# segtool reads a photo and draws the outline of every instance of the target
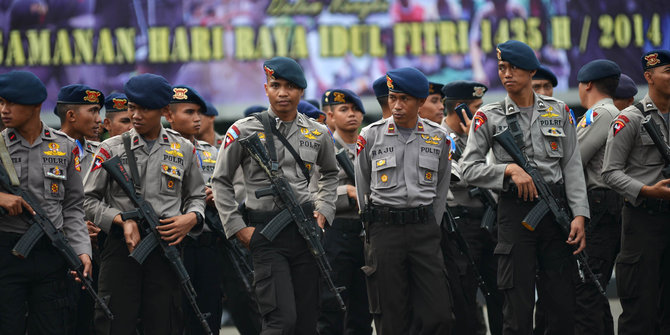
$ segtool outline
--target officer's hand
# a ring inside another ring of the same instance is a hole
[[[34,215],[36,214],[32,208],[24,199],[19,196],[7,193],[0,192],[0,207],[4,208],[8,213],[9,215],[14,216],[18,215],[22,213],[24,207],[30,213]]]
[[[326,219],[324,215],[316,211],[314,211],[313,215],[316,220],[318,225],[321,229],[325,229]]]
[[[571,223],[571,228],[569,236],[566,242],[571,245],[578,245],[578,248],[572,253],[576,255],[580,253],[586,247],[585,226],[585,218],[582,216],[576,216]]]
[[[122,227],[123,227],[124,236],[127,247],[131,254],[135,248],[139,243],[141,238],[138,226],[135,220],[130,219],[130,220],[123,221]]]
[[[459,126],[461,127],[461,132],[465,134],[469,134],[470,124],[471,126],[471,120],[468,116],[464,108],[459,111],[455,111],[461,113],[463,117],[463,120],[465,120],[465,125],[463,122],[459,122]]]
[[[205,201],[207,205],[214,207],[215,207],[213,191],[212,190],[210,187],[206,187],[205,190],[206,197]]]
[[[87,220],[86,223],[88,231],[89,237],[94,248],[97,244],[97,238],[98,234],[101,230],[100,228],[96,226],[93,222]]]
[[[189,212],[189,213],[165,219],[160,220],[161,226],[160,224],[157,228],[163,240],[172,242],[168,245],[178,245],[197,223],[197,215],[193,212]]]
[[[250,240],[256,228],[252,227],[245,227],[237,232],[236,235],[237,239],[249,250],[249,246]]]
[[[82,254],[77,256],[80,258],[80,259],[84,266],[83,273],[84,277],[89,278],[92,276],[92,263],[90,257],[86,254]],[[74,278],[76,282],[81,283],[83,279],[79,278],[79,277],[75,271],[70,271],[70,273]],[[86,287],[82,285],[82,291]]]
[[[351,185],[347,185],[347,193],[348,197],[352,199],[357,202],[357,196],[356,189],[355,187]]]
[[[661,199],[670,200],[670,179],[664,179],[654,184],[656,185],[650,186],[644,185],[640,191],[640,195],[650,198],[656,198]]]
[[[518,197],[526,201],[531,201],[535,200],[539,196],[531,177],[519,166],[517,164],[511,163],[506,166],[505,173],[504,171],[505,176],[510,176],[512,180],[516,185],[518,189]]]

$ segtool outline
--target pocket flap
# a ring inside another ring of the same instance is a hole
[[[300,147],[299,150],[299,154],[301,159],[306,162],[315,163],[317,159],[318,153],[318,151],[316,150]]]
[[[271,265],[267,264],[269,265],[261,266],[260,266],[255,269],[254,270],[254,282],[256,283],[268,278],[272,275]]]
[[[161,167],[161,172],[166,175],[173,178],[177,179],[181,181],[183,177],[183,170],[180,168],[174,165],[162,164]]]
[[[377,171],[382,170],[396,166],[396,162],[395,157],[394,155],[390,156],[382,157],[375,159],[372,160],[372,171]]]
[[[641,256],[641,252],[637,252],[635,253],[621,253],[617,256],[616,261],[617,264],[621,263],[622,264],[635,264],[639,262]]]
[[[494,254],[501,255],[508,255],[512,252],[513,245],[514,244],[510,243],[499,242],[496,246],[494,252]]]
[[[43,165],[44,173],[45,177],[53,179],[63,180],[67,180],[67,175],[65,167],[60,166],[56,165],[45,165],[44,167]]]
[[[420,155],[419,158],[419,167],[434,171],[437,171],[439,166],[439,160],[438,158],[424,155]]]
[[[557,137],[564,137],[566,136],[562,128],[558,127],[541,127],[542,132],[544,136]]]

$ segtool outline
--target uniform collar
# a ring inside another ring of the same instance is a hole
[[[306,116],[301,114],[302,113],[297,113],[296,117],[291,121],[283,121],[277,117],[277,115],[273,112],[271,106],[267,110],[271,118],[275,118],[276,129],[279,129],[280,124],[285,123],[292,123],[285,137],[288,138],[296,131],[297,127],[306,128],[310,125],[309,124]]]
[[[656,111],[660,116],[660,112],[658,112],[658,108],[657,107],[648,94],[639,102],[643,104],[644,111],[649,112],[651,112]]]
[[[599,106],[606,105],[613,105],[614,103],[612,98],[603,98],[595,103],[590,109],[592,109]]]
[[[135,149],[146,145],[146,143],[142,136],[141,137],[133,127],[129,132],[131,136],[131,150],[135,150]],[[156,144],[163,145],[170,145],[169,137],[165,129],[161,124],[161,129],[154,145],[151,150],[156,147]]]
[[[385,120],[385,135],[398,135],[398,129],[393,116],[390,117]],[[418,117],[413,133],[418,134],[425,134],[426,132],[425,125],[425,121],[420,117]]]
[[[45,141],[52,141],[56,139],[54,132],[54,130],[42,122],[42,127],[40,136],[41,137],[37,138],[42,140],[37,140],[31,145],[26,142],[26,146],[31,147],[41,143]],[[2,132],[6,135],[5,140],[7,146],[9,147],[24,140],[17,130],[13,128],[7,128]]]
[[[549,106],[548,106],[546,102],[542,99],[534,92],[534,102],[532,106],[536,111],[541,113],[547,110]],[[508,96],[505,97],[505,103],[506,107],[505,114],[508,115],[520,112],[518,105]]]
[[[42,129],[41,138],[44,140],[52,140],[56,139],[56,137],[53,132],[53,129],[52,129],[43,123],[42,124]]]

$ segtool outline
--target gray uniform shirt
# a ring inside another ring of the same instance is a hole
[[[347,191],[347,185],[355,185],[355,181],[349,178],[343,168],[340,168],[338,175],[337,199],[335,204],[336,208],[336,218],[355,219],[359,219],[360,217],[357,206],[355,205],[351,205]],[[342,140],[342,139],[337,131],[333,134],[333,138],[347,151],[349,158],[353,164],[355,160],[356,152],[355,148],[351,148],[351,146]],[[335,154],[340,149],[335,148]]]
[[[643,185],[652,185],[663,179],[661,171],[664,166],[662,157],[652,140],[641,124],[644,119],[643,114],[633,105],[623,110],[611,125],[608,135],[602,172],[603,181],[627,200],[637,206],[644,199],[638,196]],[[668,128],[663,117],[652,100],[647,94],[641,101],[645,111],[650,112],[651,117],[657,124],[667,144],[668,142]]]
[[[14,128],[8,128],[0,133],[4,138],[22,189],[28,192],[35,201],[40,205],[41,209],[52,222],[57,229],[63,229],[69,243],[77,254],[85,254],[92,255],[92,249],[88,232],[84,219],[84,211],[82,205],[84,195],[81,176],[75,163],[76,144],[65,134],[42,124],[41,135],[31,144],[26,140]],[[23,234],[29,229],[29,224],[19,217],[6,215],[0,219],[0,231]]]
[[[131,136],[131,150],[136,157],[140,181],[139,195],[151,204],[156,213],[163,218],[173,217],[190,212],[197,212],[204,216],[205,196],[203,178],[199,168],[193,144],[173,130],[162,128],[157,139],[149,151],[146,141],[133,128],[129,132]],[[122,212],[136,208],[117,183],[110,178],[107,172],[101,165],[103,161],[115,156],[119,156],[126,170],[130,171],[121,135],[118,135],[102,142],[91,168],[84,180],[85,199],[84,206],[87,215],[106,232],[109,232],[114,217]]]
[[[214,171],[215,166],[218,153],[217,148],[204,141],[195,141],[194,143],[198,165],[202,174],[203,180],[207,187],[211,187],[211,177]],[[212,232],[208,225],[204,225],[203,231],[208,232]]]
[[[284,208],[280,198],[270,196],[257,199],[254,192],[258,189],[271,186],[270,180],[264,171],[239,143],[239,139],[243,139],[257,132],[264,144],[266,139],[262,124],[253,115],[235,122],[228,131],[223,146],[220,150],[212,180],[215,201],[227,236],[231,237],[246,226],[238,209],[233,184],[236,171],[241,165],[244,178],[246,203],[247,210],[268,211],[276,211]],[[318,190],[314,197],[308,190],[308,183],[296,161],[276,136],[273,136],[279,164],[279,173],[289,181],[300,203],[314,201],[316,211],[324,215],[329,223],[334,219],[338,166],[334,155],[333,142],[326,127],[298,113],[287,132],[287,140],[296,151],[310,171],[310,176],[315,173],[314,164],[319,166]],[[269,109],[270,117],[277,116]],[[277,122],[277,128],[281,126],[282,122]]]
[[[359,208],[365,208],[365,194],[370,195],[370,200],[374,205],[398,208],[412,208],[424,205],[433,205],[437,223],[441,222],[444,213],[451,174],[451,139],[443,128],[437,124],[419,117],[414,130],[406,140],[399,135],[393,116],[370,124],[361,131],[357,145],[357,155],[355,166],[357,193]]]
[[[483,203],[477,198],[470,197],[468,191],[472,188],[464,180],[460,179],[462,168],[461,170],[460,162],[463,158],[461,156],[459,160],[452,160],[452,172],[458,172],[455,175],[459,177],[459,179],[453,178],[450,183],[449,194],[447,201],[448,205],[452,207],[458,206],[471,207],[484,207]],[[443,121],[442,125],[453,140],[456,146],[463,152],[466,146],[468,135],[464,134],[460,135],[453,130]]]
[[[574,124],[567,106],[562,102],[553,98],[534,94],[533,109],[530,114],[520,112],[519,108],[509,97],[505,97],[506,111],[500,103],[488,104],[480,109],[473,118],[466,148],[462,158],[463,178],[468,184],[495,190],[507,190],[508,182],[504,175],[505,167],[513,161],[511,156],[493,139],[493,135],[507,129],[506,114],[518,113],[518,120],[524,136],[525,152],[529,159],[533,161],[547,183],[555,183],[564,182],[569,206],[574,216],[589,216],[589,211],[584,176]],[[492,164],[487,164],[486,155],[492,147],[495,160]]]
[[[582,161],[585,170],[585,174],[587,185],[587,190],[591,190],[597,188],[605,188],[609,189],[609,187],[603,180],[601,176],[607,138],[610,128],[611,122],[619,115],[620,111],[615,107],[611,98],[607,98],[599,101],[595,104],[587,111],[578,124],[577,129],[577,133]]]

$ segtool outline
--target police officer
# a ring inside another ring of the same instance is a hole
[[[498,286],[505,298],[503,309],[503,334],[528,334],[532,332],[536,267],[539,268],[538,295],[545,300],[548,317],[547,331],[552,333],[569,334],[574,332],[574,288],[571,277],[576,267],[568,244],[578,246],[578,253],[585,247],[584,230],[585,217],[589,215],[585,184],[574,124],[565,104],[555,99],[535,94],[531,86],[531,79],[539,65],[533,50],[522,42],[511,40],[498,45],[497,49],[499,77],[508,94],[503,102],[485,105],[474,116],[462,163],[462,177],[469,185],[497,190],[501,190],[498,208],[498,243],[494,252],[498,258]],[[512,161],[511,156],[491,137],[507,128],[508,123],[517,124],[523,140],[522,147],[526,154],[534,163],[551,188],[555,197],[567,204],[572,212],[573,219],[569,236],[565,236],[550,213],[542,219],[534,231],[527,230],[521,223],[526,214],[537,204],[537,191],[532,180],[526,172]],[[486,155],[492,147],[495,158],[493,164],[487,164]]]
[[[103,121],[103,126],[106,130],[108,134],[108,138],[118,135],[130,130],[133,126],[131,122],[132,115],[128,110],[128,100],[124,93],[113,93],[105,97],[105,118]]]
[[[484,203],[485,196],[482,192],[492,193],[488,190],[477,189],[477,195],[471,196],[469,192],[473,187],[468,186],[464,181],[454,178],[451,182],[447,203],[453,215],[458,218],[458,226],[469,247],[469,251],[477,265],[478,270],[485,282],[490,295],[486,297],[489,326],[492,334],[500,334],[502,330],[502,310],[503,298],[501,292],[497,288],[496,276],[497,272],[497,260],[493,254],[497,240],[497,227],[494,222],[488,223],[492,226],[482,229],[482,217],[488,206],[495,206],[495,203]],[[456,110],[456,106],[465,103],[471,111],[476,111],[482,106],[482,97],[488,89],[486,85],[472,81],[455,81],[445,85],[442,91],[445,96],[445,104],[448,108],[448,113],[442,124],[461,152],[465,150],[469,130],[456,113],[461,113],[468,126],[471,121],[463,110]],[[476,303],[477,283],[470,277],[464,293],[455,292],[452,286],[452,294],[456,300],[457,294],[464,294],[467,302]],[[456,157],[456,160],[452,160],[452,172],[456,171],[460,175],[459,163],[463,157]],[[467,270],[461,270],[464,275]]]
[[[7,128],[0,133],[3,140],[0,147],[11,159],[1,161],[8,173],[17,177],[19,187],[30,195],[56,227],[64,231],[69,243],[83,263],[86,275],[91,276],[91,246],[84,220],[82,178],[79,172],[81,165],[76,162],[76,144],[66,135],[49,127],[40,121],[41,104],[47,97],[46,87],[34,74],[24,71],[13,71],[0,75],[0,115]],[[72,279],[67,274],[65,262],[46,236],[38,241],[26,259],[20,259],[10,253],[16,243],[29,228],[28,223],[20,217],[24,214],[31,215],[33,210],[22,197],[15,196],[0,188],[0,207],[7,212],[0,222],[0,302],[0,334],[66,334],[71,332],[76,300],[72,296]]]
[[[319,226],[323,227],[334,219],[338,168],[334,154],[333,143],[326,127],[297,112],[297,106],[307,84],[303,71],[296,61],[283,57],[275,57],[263,63],[266,76],[265,90],[270,103],[266,120],[277,125],[268,132],[257,118],[252,116],[237,121],[228,130],[224,144],[219,153],[212,181],[215,202],[228,237],[236,237],[251,250],[255,274],[255,289],[259,310],[263,318],[262,334],[294,333],[306,334],[315,332],[318,316],[320,275],[316,264],[295,224],[291,223],[282,230],[272,242],[259,233],[282,209],[283,205],[279,199],[270,197],[256,198],[255,191],[270,186],[270,181],[265,172],[240,144],[239,140],[257,133],[266,143],[270,137],[273,141],[279,165],[278,172],[290,183],[297,198],[307,215],[313,214]],[[233,180],[236,170],[241,166],[244,174],[248,227],[243,218],[233,193]],[[315,163],[319,170],[318,190],[314,196],[308,190],[309,176],[315,173]],[[279,135],[285,137],[288,147],[280,140]],[[262,112],[259,117],[266,118]]]
[[[141,240],[140,229],[134,220],[122,220],[120,213],[134,209],[134,205],[101,165],[104,161],[114,156],[119,156],[126,170],[132,172],[130,154],[135,156],[138,173],[132,177],[139,195],[152,205],[158,216],[162,218],[158,228],[163,239],[173,245],[179,244],[192,229],[198,231],[202,228],[205,195],[203,178],[191,143],[176,132],[162,127],[161,116],[168,112],[173,92],[169,84],[163,77],[151,74],[143,74],[131,78],[123,87],[128,100],[128,108],[133,114],[134,128],[120,136],[116,136],[103,142],[96,154],[94,162],[84,182],[86,195],[84,205],[87,215],[108,234],[101,255],[101,265],[99,279],[99,291],[102,296],[111,296],[109,306],[115,316],[114,320],[108,320],[100,311],[96,311],[96,332],[102,334],[130,334],[135,331],[137,319],[141,317],[144,334],[168,334],[181,332],[183,327],[182,294],[177,278],[160,248],[156,248],[141,265],[129,256]],[[124,141],[128,141],[129,151],[125,150]]]
[[[557,79],[554,73],[547,67],[541,64],[533,76],[532,81],[532,88],[535,93],[549,97],[553,97],[553,89],[558,85]]]
[[[440,225],[446,204],[446,197],[449,185],[451,164],[449,159],[451,140],[440,125],[418,117],[418,110],[428,95],[429,85],[425,75],[413,68],[400,68],[386,73],[387,86],[389,91],[388,102],[392,110],[392,116],[378,121],[364,128],[357,140],[356,180],[359,208],[366,209],[365,216],[369,227],[366,231],[366,265],[363,269],[367,277],[367,282],[370,311],[373,315],[376,332],[381,335],[414,333],[419,334],[449,334],[453,321],[452,308],[440,245]]]
[[[657,125],[665,143],[669,142],[668,117],[670,109],[670,50],[653,50],[642,56],[641,62],[650,91],[644,98],[634,105],[624,109],[611,125],[608,135],[602,172],[604,182],[623,196],[625,202],[622,213],[622,235],[621,250],[616,260],[617,291],[623,310],[618,321],[618,334],[652,334],[669,329],[668,310],[670,275],[667,271],[670,267],[670,258],[668,254],[670,239],[670,227],[667,223],[667,216],[670,211],[670,180],[661,173],[665,164],[662,156],[642,124],[647,117]]]
[[[621,111],[629,106],[633,104],[635,96],[638,91],[637,87],[634,81],[627,75],[622,73],[617,88],[613,97],[614,105]]]
[[[382,118],[385,119],[391,117],[391,110],[389,106],[388,99],[388,88],[386,82],[386,77],[385,75],[378,78],[373,82],[372,87],[373,91],[380,106],[382,110]]]
[[[334,221],[325,232],[323,243],[326,254],[333,269],[333,279],[335,286],[347,288],[342,294],[347,306],[346,313],[342,312],[337,302],[327,289],[322,289],[321,313],[318,325],[318,331],[319,335],[330,334],[372,334],[371,323],[372,317],[368,311],[368,304],[365,277],[361,269],[364,264],[363,242],[361,237],[363,225],[360,219],[356,202],[356,194],[355,181],[348,173],[353,173],[353,162],[355,158],[358,133],[365,111],[359,96],[347,89],[335,89],[330,91],[330,102],[328,118],[333,120],[336,130],[333,135],[335,142],[336,152],[346,152],[347,156],[342,158],[348,159],[349,172],[342,161],[338,158],[341,167],[338,176],[339,181],[337,189],[336,212]]]
[[[436,123],[441,124],[444,117],[444,109],[442,89],[444,85],[437,83],[433,82],[429,82],[429,94],[427,98],[425,103],[419,108],[419,116],[424,119],[427,119]]]
[[[589,256],[588,262],[604,289],[609,282],[614,266],[615,258],[619,250],[621,225],[620,218],[622,203],[622,198],[603,181],[601,175],[605,146],[611,123],[619,114],[619,110],[613,105],[612,97],[617,87],[621,70],[617,64],[609,60],[599,59],[587,63],[579,71],[577,76],[581,105],[588,110],[578,124],[577,133],[582,161],[585,172],[591,218],[586,230],[586,237],[589,242],[586,249]],[[575,333],[580,334],[614,334],[613,322],[608,299],[600,294],[596,286],[588,280],[584,282],[580,280],[576,284],[576,324]]]

